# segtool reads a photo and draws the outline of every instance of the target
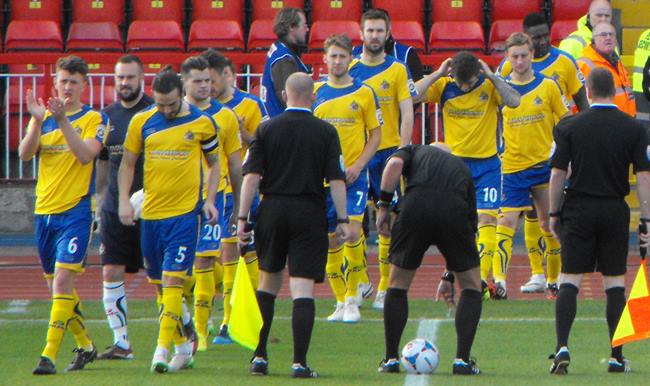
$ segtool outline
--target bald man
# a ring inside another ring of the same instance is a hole
[[[590,5],[588,14],[579,19],[577,23],[577,30],[573,32],[566,38],[562,40],[558,48],[568,53],[576,60],[583,56],[583,49],[591,43],[593,27],[602,22],[612,23],[612,8],[609,0],[593,0]]]
[[[345,168],[337,132],[334,126],[313,116],[311,110],[313,86],[312,78],[303,73],[294,73],[287,79],[282,96],[288,106],[283,113],[259,125],[243,167],[244,178],[238,220],[238,234],[242,247],[252,238],[247,223],[252,200],[258,189],[263,198],[257,210],[254,229],[256,250],[259,257],[260,279],[257,297],[263,320],[259,341],[250,368],[251,375],[268,375],[267,341],[273,317],[275,299],[281,287],[283,271],[288,266],[290,287],[293,300],[292,324],[294,341],[294,357],[291,376],[295,378],[314,378],[319,375],[307,366],[306,358],[315,318],[313,292],[314,284],[324,280],[328,246],[328,229],[326,211],[326,192],[322,180],[328,180],[337,215],[337,235],[344,240],[349,239],[348,219],[346,209]]]

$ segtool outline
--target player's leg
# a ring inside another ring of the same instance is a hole
[[[507,299],[507,272],[510,261],[512,257],[513,244],[513,240],[519,215],[521,211],[513,208],[503,208],[501,217],[498,220],[496,231],[497,252],[493,261],[493,272],[495,283],[495,291],[494,298],[498,300]]]
[[[555,355],[551,358],[554,360],[549,372],[556,374],[566,374],[570,361],[570,356],[568,348],[568,342],[570,333],[577,311],[577,297],[582,279],[582,274],[575,274],[562,272],[559,277],[559,290],[555,304],[556,334],[556,342]]]
[[[336,300],[335,310],[327,319],[328,321],[337,322],[343,321],[344,307],[345,303],[346,287],[345,272],[349,266],[344,271],[344,248],[343,244],[337,240],[335,232],[336,228],[336,211],[331,196],[328,191],[326,203],[326,207],[328,224],[328,251],[326,267],[326,274],[331,288]]]
[[[267,347],[268,339],[274,315],[275,299],[282,286],[283,274],[282,270],[275,272],[269,272],[265,271],[266,267],[264,261],[260,261],[260,283],[256,293],[257,300],[263,320],[263,324],[260,332],[258,345],[255,349],[249,372],[253,375],[268,375],[268,354]]]
[[[546,278],[544,274],[543,261],[543,256],[545,248],[545,244],[543,234],[539,222],[536,210],[525,211],[524,224],[524,233],[525,243],[531,268],[531,276],[528,282],[521,286],[521,292],[526,293],[535,293],[544,291],[546,284]]]
[[[350,235],[349,241],[345,242],[343,254],[348,259],[348,265],[346,275],[346,284],[347,290],[345,296],[345,308],[343,321],[349,323],[357,323],[360,319],[359,307],[363,299],[362,295],[359,291],[359,286],[363,273],[365,258],[363,242],[361,237],[362,231],[362,218],[364,213],[367,200],[367,172],[363,171],[355,183],[347,187],[347,213],[350,219],[349,229],[351,234]]]
[[[559,240],[555,239],[550,230],[548,213],[549,211],[549,198],[548,185],[544,184],[533,187],[531,191],[535,205],[539,220],[539,224],[542,231],[545,244],[545,249],[544,253],[547,264],[547,296],[551,299],[555,299],[559,289],[557,284],[558,278],[561,268],[561,248]]]
[[[408,290],[415,275],[416,269],[405,269],[395,265],[391,265],[391,269],[384,307],[384,316],[385,356],[379,368],[380,372],[399,372],[399,346],[402,334],[408,319]]]
[[[456,358],[454,362],[453,369],[453,374],[472,375],[480,373],[470,355],[476,333],[482,310],[482,296],[480,293],[480,268],[471,268],[464,271],[455,271],[461,290],[461,295],[458,302],[455,318],[455,325],[457,337],[457,347]]]
[[[254,289],[257,289],[259,285],[259,260],[255,250],[255,244],[254,239],[247,245],[245,251],[244,249],[245,255],[246,267]],[[259,204],[259,194],[256,194],[253,200],[251,207],[250,214],[249,218],[252,219],[251,223],[254,228],[255,222],[254,220],[257,207]]]
[[[297,378],[314,378],[319,375],[310,369],[307,364],[307,354],[312,334],[315,318],[315,305],[313,297],[314,279],[299,277],[290,277],[290,288],[293,301],[292,314],[292,329],[294,345],[292,371],[292,377]]]
[[[230,303],[235,276],[239,260],[239,251],[237,247],[237,239],[232,227],[231,220],[233,216],[233,198],[231,193],[227,193],[225,197],[223,215],[220,219],[222,233],[221,246],[220,250],[223,269],[223,304],[224,314],[220,329],[218,334],[213,341],[214,344],[231,344],[232,340],[228,333],[228,324],[230,320],[231,311],[231,307]]]

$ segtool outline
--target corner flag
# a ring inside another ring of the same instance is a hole
[[[251,350],[255,350],[259,342],[259,334],[263,324],[263,321],[256,297],[246,266],[245,258],[240,256],[233,285],[231,300],[231,314],[228,331],[232,339],[241,345]]]
[[[612,341],[612,347],[616,347],[634,341],[650,338],[650,292],[648,287],[646,263],[646,259],[642,259],[640,267],[632,287],[629,297],[614,334]]]

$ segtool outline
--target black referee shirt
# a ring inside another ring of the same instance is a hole
[[[453,194],[465,200],[471,210],[476,211],[475,190],[471,173],[469,169],[461,159],[435,147],[426,145],[407,145],[397,150],[391,157],[400,157],[404,162],[402,173],[406,180],[406,194],[410,189],[421,187],[436,191]]]
[[[309,109],[287,108],[285,112],[261,124],[258,128],[247,154],[243,167],[243,174],[254,173],[262,175],[260,193],[266,196],[291,196],[317,199],[325,202],[324,180],[345,179],[345,172],[338,134],[332,125],[313,116]]]
[[[570,162],[572,171],[567,196],[585,196],[605,198],[624,198],[630,191],[628,179],[629,165],[633,165],[635,171],[650,171],[650,163],[647,155],[648,135],[640,123],[618,109],[615,105],[592,105],[590,109],[561,120],[556,127],[554,133],[556,148],[551,161],[552,167],[566,171]]]

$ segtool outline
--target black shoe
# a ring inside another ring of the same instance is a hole
[[[196,353],[198,348],[198,336],[196,332],[194,324],[193,319],[190,319],[190,320],[187,324],[183,325],[183,332],[188,341],[192,344],[192,353],[193,357]]]
[[[130,347],[128,349],[124,349],[116,344],[112,345],[107,347],[105,351],[99,354],[97,357],[98,360],[111,360],[116,359],[129,360],[135,358]]]
[[[452,368],[452,375],[477,375],[481,373],[478,367],[476,367],[476,362],[473,358],[466,362],[460,359],[454,361]]]
[[[400,364],[399,360],[393,358],[391,359],[384,359],[379,363],[378,372],[387,373],[399,373],[400,371]]]
[[[251,375],[255,375],[262,376],[268,375],[268,360],[264,358],[260,357],[254,357],[251,362],[250,369],[249,371]]]
[[[317,373],[308,367],[305,367],[299,364],[294,364],[291,369],[292,372],[291,375],[292,378],[318,378],[318,373]]]
[[[72,351],[76,354],[68,367],[66,367],[65,372],[68,372],[82,370],[85,366],[87,364],[94,361],[97,356],[97,351],[94,345],[92,351],[87,351],[82,348],[76,348]]]
[[[608,362],[608,372],[613,373],[628,373],[632,372],[632,370],[627,359],[623,358],[622,361],[619,361],[615,358],[610,358]]]
[[[36,368],[34,368],[33,373],[35,375],[49,375],[56,374],[56,371],[55,366],[52,361],[48,358],[44,356],[41,356],[38,364]]]
[[[564,375],[568,373],[568,367],[570,363],[570,356],[569,351],[565,348],[559,350],[556,354],[552,354],[548,357],[554,361],[550,369],[550,373],[553,374]]]
[[[497,300],[507,300],[507,292],[506,288],[499,282],[494,283],[494,289],[495,290],[491,291],[492,295],[492,299]]]

